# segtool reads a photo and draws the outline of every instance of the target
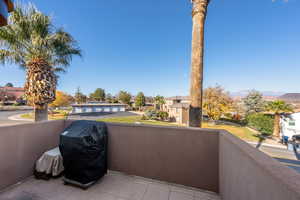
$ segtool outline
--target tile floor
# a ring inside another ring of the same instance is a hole
[[[193,188],[158,181],[141,177],[132,176],[128,176],[118,172],[111,172],[96,184],[87,190],[83,190],[75,187],[63,184],[61,179],[51,179],[50,181],[38,180],[31,178],[20,184],[7,189],[7,190],[0,193],[0,200],[220,200],[220,197],[214,193]]]

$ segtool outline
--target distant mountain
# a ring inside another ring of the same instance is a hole
[[[258,91],[262,93],[264,97],[272,98],[273,97],[278,97],[286,93],[283,92],[269,91]],[[248,93],[252,90],[241,90],[243,91],[234,92],[230,92],[230,95],[234,97],[238,97],[242,98],[248,95]]]
[[[277,99],[283,100],[289,102],[295,103],[299,103],[300,101],[300,93],[287,93],[283,95],[278,97]]]

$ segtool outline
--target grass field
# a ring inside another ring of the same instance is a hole
[[[62,110],[57,110],[59,111],[55,111],[57,112],[53,114],[49,114],[48,117],[51,120],[56,120],[65,119],[66,117],[66,111]],[[27,119],[33,119],[34,117],[33,118],[33,113],[25,113],[27,114],[22,114],[21,117]]]
[[[256,133],[246,127],[244,127],[236,125],[223,125],[225,124],[217,125],[213,125],[206,122],[203,123],[203,128],[219,129],[223,129],[226,130],[236,136],[246,141],[258,142],[259,140]],[[166,122],[150,120],[143,120],[142,121],[141,116],[129,116],[125,117],[105,118],[102,118],[96,121],[110,122],[135,124],[133,123],[140,124],[150,125],[167,126],[182,126],[175,123]],[[51,115],[49,115],[49,119],[54,120],[63,119],[65,118],[64,113],[65,112],[58,112],[58,113]],[[21,117],[29,119],[33,119],[33,115],[34,114],[30,113],[29,114],[25,114],[21,115]]]
[[[96,121],[100,121],[107,122],[124,123],[128,123],[133,124],[131,123],[145,124],[152,125],[169,126],[179,126],[178,124],[174,123],[158,121],[148,120],[141,120],[141,116],[129,116],[127,117],[123,117],[107,118],[103,118]]]
[[[246,141],[249,141],[256,142],[260,139],[256,136],[258,134],[251,130],[250,130],[246,127],[244,127],[236,125],[213,125],[206,122],[203,123],[203,128],[219,129],[223,129],[228,131],[234,135]],[[153,125],[172,126],[181,126],[179,125],[174,123],[155,121],[143,120],[142,121],[140,116],[131,116],[129,117],[108,118],[100,119],[98,121],[108,122],[123,123],[137,123]]]
[[[257,138],[257,133],[251,130],[246,127],[244,127],[236,125],[222,125],[224,124],[218,125],[212,125],[206,122],[203,123],[203,128],[219,129],[223,129],[226,130],[236,136],[246,141],[258,142],[259,140],[258,136]]]

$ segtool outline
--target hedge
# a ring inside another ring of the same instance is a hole
[[[263,134],[271,135],[273,132],[274,118],[273,116],[260,113],[256,113],[254,114],[250,114],[246,117],[247,123],[248,126],[255,129]]]

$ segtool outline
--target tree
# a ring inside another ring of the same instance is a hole
[[[72,36],[59,27],[59,29],[54,26],[50,17],[40,12],[36,7],[31,4],[23,6],[19,4],[12,13],[9,18],[9,23],[7,26],[0,28],[0,62],[3,64],[14,64],[18,65],[26,71],[25,95],[28,102],[34,106],[35,121],[48,120],[48,104],[55,100],[55,94],[58,76],[57,73],[64,72],[67,66],[69,66],[74,55],[80,56],[81,52]]]
[[[106,93],[105,100],[108,104],[109,103],[113,103],[113,97],[109,92],[107,95]]]
[[[164,105],[166,103],[164,97],[159,95],[157,95],[154,99],[155,106],[156,104],[159,108],[161,110],[162,105]]]
[[[7,87],[13,87],[15,86],[11,83],[8,83],[4,86]]]
[[[94,92],[95,93],[91,93],[90,96],[91,99],[97,101],[105,101],[105,90],[101,88],[97,88]]]
[[[109,92],[106,96],[106,100],[105,101],[109,103],[118,103],[118,99],[114,96],[112,96]]]
[[[49,106],[53,108],[68,106],[72,103],[72,98],[67,94],[61,91],[56,91],[56,97],[55,101],[52,102]]]
[[[117,97],[115,96],[113,96],[112,99],[112,103],[119,103],[119,101]]]
[[[225,92],[223,88],[221,86],[217,86],[215,87],[210,87],[204,90],[203,103],[203,108],[208,116],[210,120],[219,120],[223,114],[230,110],[233,101],[227,92]]]
[[[246,113],[244,104],[242,104],[244,103],[238,100],[234,100],[236,101],[233,101],[232,105],[231,110],[233,113],[232,119],[240,121],[238,120],[241,120],[244,116],[245,118],[245,113]]]
[[[192,46],[191,79],[190,94],[191,102],[189,110],[189,121],[188,125],[191,127],[201,127],[202,117],[202,107],[203,85],[203,68],[204,46],[204,29],[206,16],[207,12],[207,8],[210,0],[192,0],[193,6],[192,16],[193,18],[193,33]]]
[[[287,104],[286,102],[279,100],[275,100],[277,101],[269,102],[266,106],[266,110],[273,113],[274,115],[274,124],[273,135],[276,137],[280,137],[280,115],[287,112],[293,112],[293,108],[291,104]]]
[[[154,98],[151,96],[147,96],[146,97],[145,96],[146,102],[150,103],[154,103]]]
[[[85,95],[81,92],[80,87],[78,87],[74,97],[75,97],[75,102],[78,104],[86,103],[87,99],[86,95]]]
[[[255,90],[251,90],[248,95],[244,98],[243,97],[243,102],[245,106],[246,112],[247,114],[251,113],[255,113],[262,112],[264,110],[265,106],[265,101],[263,99],[263,95],[259,92]]]
[[[169,116],[168,112],[160,111],[158,113],[158,118],[159,116],[160,120],[167,120]]]
[[[120,91],[118,95],[118,100],[124,104],[130,105],[131,97],[132,97],[131,94],[125,91]]]
[[[140,111],[141,109],[141,107],[145,106],[146,100],[146,99],[143,92],[139,92],[136,97],[135,100],[135,106],[139,108]]]

